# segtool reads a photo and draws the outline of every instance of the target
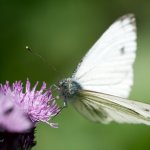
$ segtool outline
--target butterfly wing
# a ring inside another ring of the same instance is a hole
[[[114,121],[120,123],[130,123],[143,124],[150,125],[150,105],[141,102],[129,100],[115,96],[110,95],[91,91],[87,91],[81,90],[80,93],[80,97],[79,101],[74,101],[74,105],[76,109],[86,117],[91,120],[97,122],[109,123],[110,121]]]
[[[77,68],[76,72],[73,74],[72,79],[76,81],[81,85],[83,89],[88,90],[105,93],[122,97],[126,98],[129,95],[131,87],[133,83],[133,71],[132,66],[135,59],[136,43],[136,28],[134,15],[130,14],[129,14],[120,18],[109,27],[108,29],[102,36],[94,45],[85,56],[82,61]]]
[[[77,111],[83,115],[85,117],[90,120],[94,122],[108,123],[112,120],[108,115],[108,113],[104,110],[106,109],[103,109],[102,105],[97,105],[97,103],[95,103],[91,98],[91,101],[88,101],[89,98],[84,97],[82,96],[83,97],[78,97],[78,100],[72,101],[73,105]],[[92,104],[91,102],[92,100]]]

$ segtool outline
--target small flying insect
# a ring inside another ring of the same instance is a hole
[[[76,70],[73,74],[71,78],[67,78],[59,82],[58,88],[59,90],[60,98],[62,98],[64,102],[65,107],[68,103],[68,102],[72,103],[76,110],[84,116],[92,121],[96,122],[107,123],[114,121],[120,123],[128,123],[143,124],[150,125],[150,105],[140,102],[127,99],[131,90],[131,86],[133,85],[133,64],[135,60],[136,54],[136,38],[137,40],[135,18],[133,14],[128,14],[121,17],[111,25],[105,33],[98,40],[87,53],[78,66]]]

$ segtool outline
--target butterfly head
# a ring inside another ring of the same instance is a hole
[[[77,95],[78,92],[81,88],[80,84],[75,81],[74,81],[70,78],[65,78],[67,79],[63,79],[63,80],[59,82],[58,88],[59,86],[60,97],[65,100],[72,98]]]

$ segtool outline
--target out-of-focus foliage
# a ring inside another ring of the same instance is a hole
[[[25,1],[10,0],[4,1],[4,0],[0,2],[0,64],[1,68],[0,75],[0,82],[4,83],[6,80],[13,81],[18,79],[25,81],[28,77],[33,83],[38,80],[42,83],[43,79],[50,85],[57,82],[63,78],[71,75],[78,63],[90,47],[109,26],[112,23],[119,17],[130,12],[134,13],[137,19],[138,39],[138,49],[136,62],[134,66],[135,70],[135,83],[130,98],[143,101],[150,103],[150,55],[150,1],[112,0],[114,1],[102,0],[70,1],[66,0],[62,1],[41,0]],[[142,150],[150,149],[150,126],[140,125],[132,125],[111,123],[110,125],[96,124],[88,121],[81,116],[70,106],[66,109],[64,109],[61,115],[55,119],[60,125],[59,129],[51,129],[49,126],[40,124],[37,129],[36,138],[38,143],[34,150],[46,150],[50,149],[71,150]],[[44,57],[46,63],[37,57],[29,53],[25,49],[26,44],[29,46],[35,51]],[[54,71],[53,67],[55,67],[57,71]]]

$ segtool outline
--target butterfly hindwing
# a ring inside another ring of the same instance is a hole
[[[73,105],[77,111],[83,115],[85,117],[90,120],[95,122],[108,123],[111,121],[108,115],[104,109],[99,105],[95,105],[95,103],[91,102],[90,103],[87,99],[89,98],[82,97],[78,97],[78,100],[74,101],[73,100]]]
[[[75,105],[74,105],[77,110],[87,118],[91,120],[96,122],[109,123],[110,121],[114,121],[120,123],[128,123],[145,124],[150,125],[150,105],[141,102],[129,100],[115,96],[110,95],[91,91],[85,91],[81,90],[80,92],[81,96],[80,102],[78,101],[74,101]]]

